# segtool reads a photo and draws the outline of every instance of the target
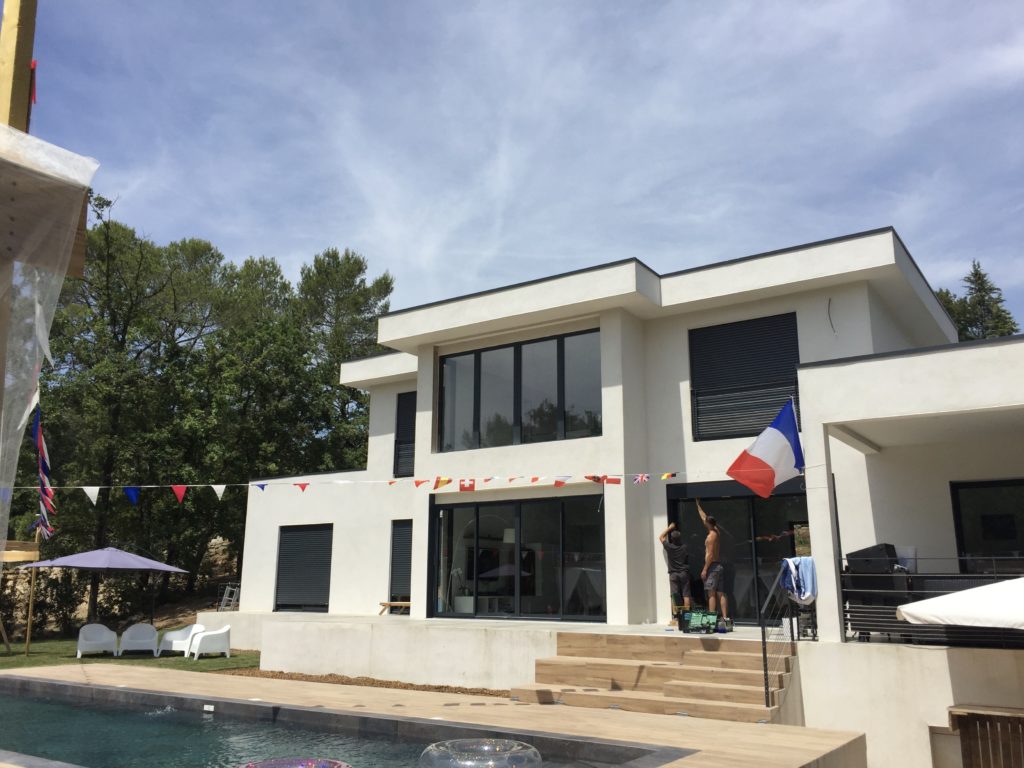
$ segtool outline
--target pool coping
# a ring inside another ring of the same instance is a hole
[[[118,706],[170,706],[182,711],[285,724],[370,738],[385,738],[422,743],[461,738],[509,738],[530,743],[546,756],[562,760],[602,762],[620,768],[656,768],[695,754],[701,750],[596,738],[587,738],[534,730],[502,728],[427,718],[353,712],[349,710],[281,704],[270,702],[163,692],[126,687],[50,680],[4,673],[0,678],[0,692]],[[71,764],[0,750],[0,761],[26,768],[81,768]]]

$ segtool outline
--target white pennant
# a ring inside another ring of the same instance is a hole
[[[218,500],[220,500],[224,491],[225,491],[226,485],[222,484],[217,485],[209,485],[213,490],[217,496]]]
[[[98,494],[100,488],[95,486],[84,486],[80,488],[83,490],[94,506],[97,502]]]

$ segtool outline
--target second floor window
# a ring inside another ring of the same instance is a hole
[[[601,397],[600,338],[597,330],[448,356],[441,359],[439,449],[444,452],[601,435]]]
[[[797,372],[799,353],[796,314],[785,314],[689,330],[691,393],[691,410],[694,440],[703,440],[755,436],[767,427],[787,399],[795,396],[798,407]]]

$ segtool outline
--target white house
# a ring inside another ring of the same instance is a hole
[[[858,625],[856,584],[843,580],[844,554],[885,542],[916,551],[916,570],[965,586],[988,571],[1024,571],[1024,336],[964,345],[894,229],[886,228],[659,276],[636,258],[394,312],[379,320],[378,340],[395,353],[343,364],[340,381],[370,393],[369,451],[366,471],[262,481],[250,489],[240,612],[231,616],[235,646],[262,647],[264,667],[506,687],[532,674],[533,658],[551,653],[553,628],[595,623],[611,627],[666,623],[670,615],[668,584],[657,534],[675,520],[687,537],[696,573],[704,552],[695,499],[720,520],[733,618],[754,625],[782,558],[811,549],[818,571],[817,643],[799,643],[804,723],[867,731],[871,763],[884,766],[886,750],[898,743],[911,764],[925,764],[949,705],[975,699],[1024,707],[1024,651],[888,643],[884,627]],[[725,470],[792,395],[798,404],[807,472],[762,500],[726,477]],[[409,615],[376,618],[383,602],[409,603]],[[204,624],[225,619],[204,613]]]

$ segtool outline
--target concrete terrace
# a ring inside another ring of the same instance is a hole
[[[363,687],[155,669],[133,665],[93,664],[46,667],[4,671],[0,675],[37,680],[223,700],[258,701],[284,706],[313,707],[350,714],[416,718],[519,731],[528,731],[694,750],[698,752],[668,764],[682,768],[780,768],[859,768],[866,765],[866,737],[856,733],[787,726],[726,722],[613,710],[586,709],[515,702],[502,698]]]

